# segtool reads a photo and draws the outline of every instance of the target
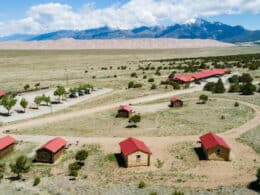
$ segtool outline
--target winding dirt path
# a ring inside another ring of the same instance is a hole
[[[198,165],[188,168],[185,173],[207,178],[206,180],[198,180],[194,179],[178,185],[182,186],[197,187],[215,187],[220,185],[227,186],[237,184],[246,184],[255,180],[255,167],[260,166],[260,155],[256,154],[251,147],[236,141],[237,138],[247,131],[260,125],[260,107],[256,105],[247,102],[236,100],[221,98],[212,98],[227,101],[237,102],[252,108],[255,112],[255,117],[239,127],[232,129],[221,134],[231,146],[232,150],[233,161],[229,162],[213,161],[200,161]],[[150,147],[153,152],[153,156],[151,159],[151,166],[139,170],[144,172],[156,170],[155,163],[157,158],[165,162],[162,172],[166,172],[167,173],[172,165],[172,160],[169,156],[169,150],[172,146],[180,143],[189,142],[196,143],[199,135],[190,135],[186,136],[162,137],[137,137],[143,140]],[[110,105],[107,105],[85,110],[40,119],[36,119],[9,126],[1,127],[1,131],[8,129],[26,128],[56,121],[60,121],[79,116],[91,114],[116,107],[121,104],[130,103],[135,104],[148,102],[169,97],[173,95],[178,95],[175,93],[168,93],[160,95],[154,95],[148,96]],[[119,137],[63,137],[66,139],[72,144],[100,144],[105,153],[119,152],[118,142],[125,138]],[[37,135],[13,135],[19,140],[37,143],[39,146],[55,136]],[[185,93],[191,93],[199,89],[185,91]],[[155,104],[156,109],[158,109],[158,104]],[[153,105],[149,105],[148,106],[153,107]],[[183,92],[178,94],[183,94]]]
[[[0,133],[6,130],[22,129],[24,128],[35,127],[43,125],[49,123],[63,121],[74,118],[82,116],[84,116],[92,114],[106,110],[118,107],[119,105],[130,104],[137,104],[144,103],[160,99],[167,98],[173,96],[201,91],[203,88],[203,86],[197,86],[192,88],[176,91],[160,94],[151,95],[120,102],[107,105],[102,105],[98,107],[87,109],[75,111],[71,112],[48,116],[46,117],[33,119],[16,123],[15,124],[7,125],[0,127]]]

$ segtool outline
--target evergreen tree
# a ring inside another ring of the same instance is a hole
[[[219,79],[215,86],[214,93],[224,93],[225,92],[225,88],[223,83],[221,79]]]

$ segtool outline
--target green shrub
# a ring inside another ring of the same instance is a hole
[[[237,102],[235,102],[234,106],[237,107],[239,107],[239,103]]]
[[[154,78],[150,78],[149,77],[148,82],[154,82]]]
[[[71,171],[75,170],[79,170],[81,168],[79,164],[76,162],[69,164],[69,170]]]
[[[140,83],[136,83],[136,85],[135,83],[133,87],[136,88],[141,88],[143,85]]]
[[[153,90],[157,88],[156,84],[152,84],[151,88],[149,89]]]
[[[144,181],[140,181],[139,185],[138,183],[138,188],[142,189],[143,187],[144,189],[146,185]]]
[[[33,186],[37,186],[40,182],[40,180],[41,182],[40,177],[36,177],[34,180]]]
[[[209,91],[213,92],[215,88],[216,83],[212,82],[208,82],[204,87],[203,90],[205,91]]]
[[[150,192],[150,194],[148,195],[157,195],[159,193],[155,192]]]
[[[129,88],[134,88],[134,83],[135,82],[131,81],[128,83],[128,88],[131,89]]]
[[[133,72],[133,74],[132,72],[130,76],[133,77],[137,77],[137,73],[135,72]]]
[[[71,170],[70,172],[70,176],[77,177],[78,175],[78,170]]]
[[[204,103],[206,103],[208,100],[208,96],[204,94],[203,94],[199,96],[199,100],[200,100]]]
[[[184,195],[184,193],[179,191],[175,191],[171,194],[174,195]]]
[[[81,150],[77,152],[75,156],[75,159],[78,161],[84,161],[88,156],[88,151],[84,150]]]
[[[220,78],[216,84],[215,83],[214,93],[224,93],[225,92],[225,88],[223,83],[221,79]]]
[[[234,82],[236,83],[231,84],[229,90],[230,93],[239,92],[240,92],[240,86],[238,82]]]
[[[251,83],[245,83],[245,84],[241,86],[241,91],[243,95],[253,95],[256,90],[256,86]]]
[[[163,166],[164,162],[159,159],[156,159],[156,164],[154,165],[158,168],[161,168]]]
[[[108,154],[105,156],[105,160],[112,162],[113,162],[117,161],[116,157],[114,153],[110,153],[112,154]]]

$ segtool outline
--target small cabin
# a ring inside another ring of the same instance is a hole
[[[183,105],[183,101],[175,97],[174,97],[170,99],[170,106],[173,107],[182,107]]]
[[[36,152],[36,159],[34,159],[38,162],[50,163],[54,163],[62,154],[64,150],[67,143],[67,141],[63,139],[58,137],[59,138],[55,138],[49,141],[38,149]]]
[[[210,160],[214,160],[229,161],[230,157],[230,153],[231,149],[228,144],[227,144],[223,138],[213,133],[208,133],[200,137],[201,145],[207,159]]]
[[[115,117],[119,117],[126,118],[130,117],[133,111],[131,107],[128,105],[121,105],[118,110],[117,116]]]
[[[143,141],[131,137],[124,140],[119,143],[119,144],[121,151],[121,155],[124,161],[126,167],[149,166],[150,166],[150,162],[151,154],[152,154],[150,150],[145,144]]]
[[[14,148],[16,141],[13,137],[9,136],[5,136],[5,137],[0,138],[0,158],[1,158],[8,154],[14,150]]]

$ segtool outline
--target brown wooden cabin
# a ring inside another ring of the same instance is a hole
[[[230,152],[231,150],[227,143],[224,140],[224,139],[217,135],[213,133],[208,133],[200,137],[201,144],[205,155],[208,160],[214,160],[229,161],[230,157]]]
[[[175,97],[174,97],[172,98],[171,98],[170,102],[170,106],[173,107],[182,107],[183,105],[183,101]]]
[[[131,116],[132,112],[132,108],[128,105],[121,105],[118,110],[117,116],[115,117],[127,118]]]
[[[149,148],[141,141],[131,137],[119,143],[121,151],[122,158],[124,159],[125,165],[127,167],[146,166],[150,166],[150,162],[151,154],[152,154]]]
[[[0,158],[1,158],[13,151],[15,146],[16,141],[13,137],[9,136],[4,136],[6,137],[0,138]]]
[[[67,141],[63,139],[58,137],[51,140],[39,148],[36,152],[36,159],[34,159],[38,162],[51,163],[53,163],[60,157],[64,150],[67,143]]]

